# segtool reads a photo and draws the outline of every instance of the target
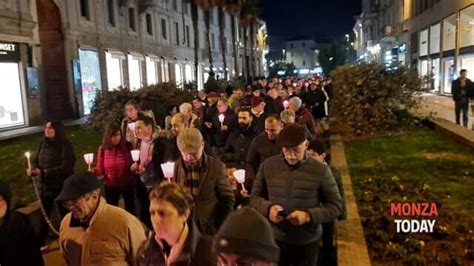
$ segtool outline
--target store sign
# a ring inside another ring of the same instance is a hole
[[[16,43],[14,43],[0,42],[0,61],[6,62],[16,62],[20,61],[20,56],[19,45]]]

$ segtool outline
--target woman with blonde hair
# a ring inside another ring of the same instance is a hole
[[[153,188],[149,194],[150,204],[150,213],[153,230],[145,242],[140,249],[138,265],[201,265],[205,266],[210,265],[216,265],[216,256],[213,250],[213,240],[208,236],[202,235],[193,221],[191,217],[193,206],[193,197],[187,189],[175,183],[167,182],[163,182],[158,186]]]

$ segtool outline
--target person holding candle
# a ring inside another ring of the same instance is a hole
[[[135,123],[138,118],[140,114],[140,108],[138,104],[135,100],[129,100],[125,105],[125,117],[122,121],[121,126],[121,131],[126,142],[130,143],[132,148],[136,148],[138,144],[138,140],[135,134],[134,130],[134,126],[129,126],[129,124],[131,124]]]
[[[163,156],[161,140],[158,138],[155,125],[152,118],[145,116],[140,116],[136,122],[136,135],[139,140],[139,148],[140,152],[139,157],[139,161],[132,164],[130,168],[132,172],[138,174],[140,177],[140,182],[137,182],[136,186],[137,198],[139,202],[139,208],[138,213],[141,221],[145,223],[149,227],[152,225],[148,213],[149,206],[148,193],[148,189],[154,186],[160,181],[162,176],[160,166],[163,160]]]
[[[40,248],[40,242],[28,217],[20,212],[11,209],[12,194],[8,184],[0,180],[0,265],[29,265],[42,266],[44,264]]]
[[[236,123],[235,114],[232,110],[228,108],[227,100],[224,98],[220,98],[217,103],[217,109],[219,111],[215,113],[212,119],[212,123],[214,128],[214,135],[213,135],[215,147],[218,150],[223,148],[230,134],[234,129],[236,127]]]
[[[36,155],[32,161],[32,168],[26,170],[29,176],[37,177],[41,183],[40,188],[40,198],[46,213],[50,218],[54,205],[54,200],[59,194],[62,188],[65,179],[69,176],[74,173],[74,166],[76,159],[72,145],[66,138],[63,124],[58,121],[46,121],[44,128],[44,136],[37,149]],[[48,226],[46,220],[43,220],[42,228],[40,236],[40,240],[44,243],[48,232]],[[58,206],[60,217],[64,217],[67,212],[67,210],[61,206]]]
[[[98,176],[103,176],[106,202],[112,205],[118,206],[120,196],[123,196],[126,210],[135,215],[134,196],[134,179],[130,169],[132,163],[130,151],[130,143],[126,142],[122,135],[120,128],[114,124],[110,124],[106,128],[103,134],[102,145],[99,146],[97,154],[97,166],[91,171]]]
[[[152,222],[153,230],[140,248],[138,259],[138,265],[185,265],[208,266],[216,265],[216,256],[213,250],[213,241],[211,237],[204,235],[200,233],[192,218],[193,206],[193,197],[187,189],[175,183],[164,182],[159,186],[152,189],[149,195],[150,205],[150,215]]]
[[[224,164],[215,158],[208,155],[204,152],[204,142],[200,131],[194,128],[190,128],[182,131],[177,138],[178,143],[178,147],[181,153],[181,159],[175,162],[175,178],[176,182],[188,188],[194,198],[195,206],[193,213],[194,220],[202,233],[213,235],[227,216],[233,209],[235,198],[231,187],[227,177],[226,168]]]

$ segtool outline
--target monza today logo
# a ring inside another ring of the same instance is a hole
[[[394,222],[396,226],[396,233],[433,233],[436,222],[436,217],[438,217],[438,209],[436,203],[428,202],[390,202],[390,216],[395,217]]]

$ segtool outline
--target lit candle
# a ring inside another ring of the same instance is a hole
[[[30,169],[32,168],[31,166],[31,155],[29,151],[27,151],[26,153],[25,151],[25,156],[27,159],[28,169],[32,170]]]
[[[219,114],[218,118],[220,123],[221,123],[221,126],[223,126],[224,118],[225,120],[225,115],[223,114]]]
[[[131,150],[131,153],[132,159],[134,162],[138,162],[140,154],[140,150]]]
[[[136,123],[134,122],[130,123],[128,125],[129,130],[133,132],[135,131]]]
[[[165,177],[166,178],[167,178],[169,182],[171,182],[171,178],[173,178],[174,172],[174,167],[175,163],[173,162],[167,162],[162,164],[161,165],[161,166],[163,173]]]
[[[241,169],[234,171],[233,174],[239,184],[240,183],[242,186],[242,191],[248,191],[245,188],[244,184],[245,180],[245,176],[246,172],[244,169]]]
[[[289,101],[288,100],[284,100],[283,103],[284,110],[285,108],[286,110],[289,106]]]
[[[93,161],[94,155],[94,153],[86,153],[88,154],[84,154],[84,159],[86,163],[87,165],[88,163],[88,170],[91,170],[91,165]]]

